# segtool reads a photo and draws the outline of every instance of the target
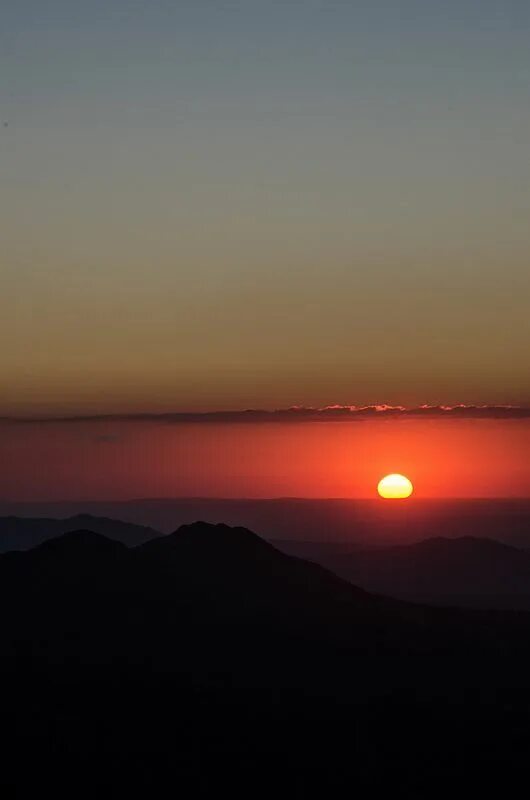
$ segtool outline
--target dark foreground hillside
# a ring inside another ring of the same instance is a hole
[[[486,786],[504,788],[524,772],[528,752],[530,691],[530,615],[432,609],[369,595],[314,564],[284,555],[247,530],[198,523],[132,549],[89,531],[72,532],[27,551],[0,556],[1,638],[3,765],[0,782],[11,792],[36,794],[51,785],[55,794],[115,796],[135,795],[194,797],[228,790],[233,794],[258,795],[264,791],[302,796],[316,790],[323,793],[405,790],[426,797],[442,787]]]

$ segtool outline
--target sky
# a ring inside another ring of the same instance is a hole
[[[116,420],[63,423],[0,425],[3,458],[0,462],[0,500],[32,501],[63,500],[87,501],[155,497],[314,497],[377,498],[376,488],[380,477],[393,472],[405,473],[413,483],[415,492],[410,501],[427,498],[456,497],[514,498],[530,496],[530,424],[520,420],[386,420],[340,423],[176,423]]]
[[[0,417],[30,419],[112,413],[121,419],[128,414],[381,404],[509,404],[525,406],[530,400],[529,342],[530,170],[530,5],[524,0],[374,0],[358,2],[273,0],[111,0],[8,0],[0,4],[0,204]],[[518,493],[530,493],[527,477],[521,482],[513,430],[527,431],[528,422],[510,420],[462,421],[461,432],[483,430],[483,445],[495,429],[511,454]],[[0,444],[5,453],[17,431],[21,449],[30,428],[11,427]],[[330,440],[349,428],[304,428],[311,443],[320,429]],[[17,493],[8,474],[0,468],[0,495]],[[179,426],[195,433],[208,448],[213,428]],[[204,486],[241,494],[246,482],[219,488],[212,476]],[[230,429],[242,449],[248,435],[235,426]],[[49,441],[50,428],[35,433],[34,443]],[[420,440],[423,422],[405,422]],[[59,436],[66,455],[73,428]],[[146,420],[136,422],[139,435],[154,429]],[[277,436],[272,437],[285,454],[289,438]],[[343,491],[366,491],[352,480]],[[131,453],[107,441],[125,460]],[[186,490],[205,488],[189,479]],[[25,493],[23,474],[16,485]]]

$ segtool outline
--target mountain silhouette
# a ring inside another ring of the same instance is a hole
[[[335,600],[369,604],[375,601],[363,591],[355,588],[318,565],[285,555],[269,543],[245,528],[199,522],[183,526],[175,533],[152,540],[137,548],[137,554],[172,579],[173,585],[193,596],[215,596],[217,609],[224,603],[230,603],[232,613],[245,614],[256,613],[258,607],[269,610],[276,609],[284,616],[289,608],[296,607],[301,611],[311,608],[315,614],[321,615],[326,603]]]
[[[5,517],[0,517],[0,553],[12,550],[25,550],[30,549],[46,540],[60,536],[65,533],[81,530],[87,530],[102,534],[110,539],[114,539],[130,546],[134,546],[160,535],[154,529],[140,525],[88,514],[79,514],[65,519],[22,517],[11,516]]]
[[[0,555],[0,674],[5,691],[2,712],[4,766],[0,786],[34,791],[47,782],[70,793],[145,794],[156,797],[174,789],[193,797],[222,788],[247,795],[260,790],[339,792],[349,787],[390,790],[401,785],[421,789],[422,796],[445,778],[462,786],[466,775],[477,785],[484,760],[496,765],[502,784],[522,765],[530,698],[530,614],[431,608],[371,594],[313,563],[287,555],[244,528],[196,523],[131,548],[91,530],[69,532],[29,550]]]
[[[323,544],[315,544],[310,547],[291,542],[278,544],[287,551],[304,555],[309,550],[312,558],[337,574],[373,592],[411,601],[485,608],[515,608],[530,609],[530,552],[489,539],[468,536],[454,539],[437,537],[409,545],[398,545],[391,547],[357,548],[346,551]]]
[[[86,660],[103,665],[126,656],[130,663],[142,663],[148,651],[153,667],[164,669],[186,660],[192,670],[191,655],[204,649],[211,663],[231,650],[235,670],[243,632],[250,652],[263,653],[267,641],[272,653],[280,641],[300,639],[323,648],[345,649],[358,659],[357,668],[377,658],[378,649],[400,643],[399,654],[426,653],[443,648],[458,648],[463,638],[480,649],[506,641],[518,651],[527,647],[525,638],[509,640],[513,629],[526,630],[527,620],[469,612],[435,609],[405,603],[369,593],[316,564],[283,553],[248,530],[198,522],[130,549],[93,531],[70,532],[26,552],[13,552],[0,556],[0,602],[11,611],[3,630],[12,633],[2,638],[3,663],[17,661],[25,635],[29,646],[38,626],[47,648],[32,652],[32,665]],[[178,621],[178,638],[173,637]]]
[[[28,646],[38,627],[47,645],[38,654],[42,668],[63,662],[109,664],[126,654],[130,663],[142,663],[148,652],[154,668],[172,667],[200,651],[213,663],[220,656],[224,664],[227,652],[233,652],[232,665],[236,670],[242,635],[246,638],[246,649],[267,656],[265,642],[269,642],[269,653],[281,645],[292,649],[287,639],[300,634],[338,647],[348,641],[351,625],[356,625],[358,637],[355,648],[361,647],[362,629],[371,618],[377,621],[374,630],[390,632],[394,621],[411,615],[407,606],[371,596],[315,564],[288,556],[244,528],[196,523],[132,549],[91,531],[72,532],[45,542],[30,551],[8,553],[0,557],[0,601],[13,611],[5,627],[11,631],[16,648],[4,637],[3,663],[20,657],[20,644],[26,636]],[[262,667],[256,662],[254,666],[261,675]],[[179,633],[175,638],[176,619]]]
[[[9,502],[0,500],[0,515],[62,518],[88,512],[93,515],[126,521],[150,527],[167,534],[184,524],[190,524],[198,520],[214,523],[221,521],[232,526],[243,526],[270,540],[338,543],[347,546],[353,543],[367,547],[411,543],[438,536],[452,538],[471,536],[494,539],[519,547],[530,547],[530,500],[526,498],[512,499],[429,499],[417,497],[405,505],[366,499],[318,499],[296,498],[253,499],[187,498],[180,497],[109,501],[49,502]],[[83,523],[77,527],[91,527]]]

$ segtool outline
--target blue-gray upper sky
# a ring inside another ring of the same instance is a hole
[[[180,410],[386,402],[394,403],[517,402],[529,400],[530,188],[530,4],[521,0],[302,1],[106,0],[4,0],[0,7],[0,337],[7,345],[0,362],[0,414]]]

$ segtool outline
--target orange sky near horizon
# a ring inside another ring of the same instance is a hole
[[[413,498],[470,497],[530,497],[530,422],[526,420],[420,420],[408,418],[342,423],[313,422],[293,424],[285,423],[175,424],[141,421],[108,421],[5,424],[0,425],[0,498],[6,500],[86,500],[173,496],[274,497],[281,496],[375,498],[378,480],[387,473],[398,472],[410,477],[415,489]]]
[[[2,161],[0,295],[0,497],[118,497],[167,495],[371,497],[382,474],[397,471],[410,475],[417,496],[529,496],[528,421],[489,419],[376,420],[345,424],[251,425],[127,420],[128,415],[225,412],[234,409],[324,408],[329,404],[429,406],[517,406],[530,418],[529,323],[530,106],[528,99],[530,4],[519,2],[412,2],[409,14],[396,2],[220,2],[216,0],[169,2],[26,0],[2,4],[1,86],[0,155]],[[117,415],[112,421],[35,425],[30,418]]]

